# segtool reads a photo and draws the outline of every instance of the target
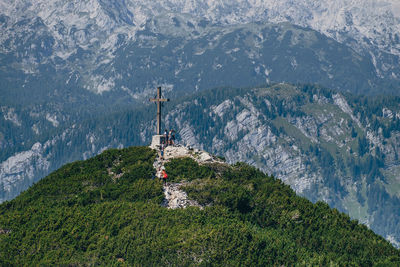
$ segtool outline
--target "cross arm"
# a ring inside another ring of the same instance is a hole
[[[169,99],[149,99],[149,101],[156,102],[166,102],[171,100]]]

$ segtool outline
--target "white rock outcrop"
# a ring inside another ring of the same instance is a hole
[[[207,152],[185,146],[179,145],[173,146],[169,146],[164,149],[164,156],[162,159],[160,156],[160,151],[158,146],[151,145],[150,148],[157,150],[158,155],[153,165],[156,170],[156,175],[160,180],[162,177],[162,170],[165,169],[163,164],[174,158],[178,158],[189,157],[193,159],[200,164],[217,162],[219,163],[223,163],[222,161],[214,157]],[[190,200],[185,192],[181,188],[182,186],[190,184],[188,182],[174,183],[170,183],[168,182],[163,185],[163,187],[165,198],[162,205],[170,209],[185,208],[189,206],[193,206],[203,208],[203,207],[193,200]]]
[[[164,185],[164,192],[165,198],[163,204],[163,205],[169,209],[185,208],[189,206],[196,206],[194,207],[204,208],[195,201],[188,198],[187,193],[182,190],[180,188],[188,183],[168,183]]]

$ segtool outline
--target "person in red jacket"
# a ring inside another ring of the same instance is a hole
[[[164,182],[165,185],[168,177],[168,176],[165,170],[166,169],[163,169],[161,174],[162,176],[162,178]]]

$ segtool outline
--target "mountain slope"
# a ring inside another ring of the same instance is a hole
[[[397,99],[389,98],[353,98],[312,86],[295,86],[280,84],[266,89],[262,88],[235,92],[230,95],[229,90],[203,94],[194,99],[188,99],[168,112],[166,119],[167,128],[178,129],[182,140],[187,144],[225,156],[228,162],[245,161],[267,172],[272,173],[290,185],[298,193],[313,201],[322,200],[368,225],[378,233],[399,244],[399,225],[400,219],[398,211],[400,206],[399,183],[399,164],[398,155],[400,151],[398,140],[400,133],[400,112]]]
[[[185,265],[210,264],[215,265],[254,264],[258,265],[275,264],[342,264],[371,265],[400,262],[400,253],[386,241],[355,221],[320,202],[314,204],[296,195],[290,188],[279,181],[245,164],[227,165],[199,165],[186,159],[173,159],[166,165],[172,180],[188,180],[185,189],[190,197],[208,206],[203,209],[195,208],[168,210],[160,205],[163,197],[161,182],[151,178],[155,171],[152,166],[155,156],[153,151],[147,148],[130,148],[122,150],[109,150],[90,160],[69,164],[50,175],[12,201],[0,204],[0,227],[4,230],[0,237],[0,263],[5,264],[104,264]],[[123,174],[116,180],[110,172]]]
[[[108,1],[98,1],[94,0],[64,3],[63,1],[54,1],[50,4],[45,1],[21,1],[1,2],[3,22],[7,29],[16,22],[26,21],[32,18],[39,18],[49,29],[50,34],[54,36],[56,45],[66,52],[64,58],[75,49],[74,44],[88,46],[101,39],[104,49],[111,49],[116,40],[116,36],[121,33],[133,36],[136,31],[141,29],[148,19],[167,12],[183,14],[188,14],[193,17],[204,18],[212,22],[227,25],[246,23],[258,21],[269,22],[288,22],[305,27],[311,28],[354,48],[371,54],[376,60],[378,72],[386,73],[390,76],[399,72],[394,71],[396,61],[390,62],[387,57],[400,55],[400,14],[400,4],[394,0],[373,0],[363,1],[359,0],[321,1],[291,1],[287,0],[277,2],[272,0],[262,1],[210,1],[204,2],[173,0],[167,1],[137,1],[131,0],[116,4]],[[88,38],[95,36],[95,41]]]

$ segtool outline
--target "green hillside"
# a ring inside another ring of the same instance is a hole
[[[170,210],[162,206],[163,196],[162,184],[154,176],[153,164],[155,152],[144,146],[118,150],[109,150],[89,160],[71,163],[54,172],[11,201],[0,204],[0,229],[8,231],[0,231],[0,266],[45,265],[180,265],[295,265],[357,265],[370,266],[382,263],[399,266],[400,262],[400,251],[391,246],[386,240],[336,210],[321,202],[314,204],[304,198],[297,196],[289,187],[273,177],[268,176],[254,168],[242,163],[231,166],[223,164],[199,165],[189,158],[173,159],[166,167],[171,182],[183,180],[189,181],[184,189],[189,196],[205,207]]]

